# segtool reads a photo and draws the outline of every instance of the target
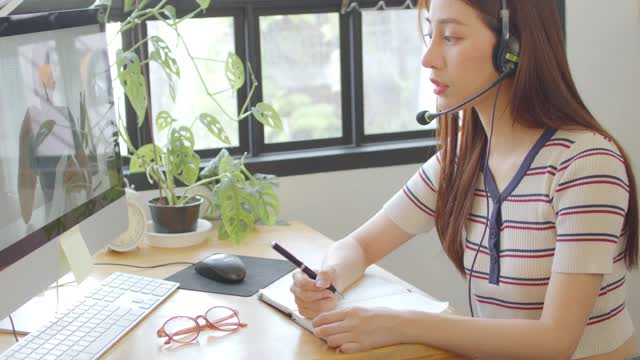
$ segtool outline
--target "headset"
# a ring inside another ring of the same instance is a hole
[[[512,75],[516,72],[520,59],[520,44],[518,38],[510,33],[509,24],[509,11],[507,5],[507,0],[501,0],[499,39],[493,52],[493,64],[500,76],[487,87],[479,93],[459,104],[449,109],[439,112],[422,111],[417,114],[416,121],[421,125],[427,125],[440,116],[456,111],[484,94],[493,88],[498,86],[493,105],[487,146],[484,161],[483,170],[487,168],[492,138],[496,107],[501,84],[506,78]],[[470,313],[473,318],[474,316],[471,298],[471,283],[476,260],[480,249],[483,243],[488,225],[489,211],[489,198],[486,184],[483,180],[486,197],[486,210],[487,216],[480,242],[475,253],[469,273],[468,282],[468,300]]]
[[[520,61],[520,44],[518,38],[510,33],[509,24],[509,11],[507,7],[507,0],[502,0],[502,7],[500,11],[500,20],[501,26],[498,33],[499,38],[493,52],[493,63],[496,70],[500,75],[495,81],[479,93],[465,101],[449,109],[440,112],[420,111],[416,117],[416,121],[421,125],[427,125],[440,116],[450,113],[459,109],[481,96],[496,86],[508,77],[514,74]]]

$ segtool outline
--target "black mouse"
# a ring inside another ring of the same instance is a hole
[[[218,282],[229,283],[235,283],[240,282],[246,277],[246,267],[242,260],[238,256],[227,254],[214,254],[196,263],[194,267],[196,272],[200,275]]]

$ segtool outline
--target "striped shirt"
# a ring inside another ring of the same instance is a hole
[[[511,182],[499,193],[490,171],[481,171],[474,190],[474,201],[464,225],[463,239],[465,243],[464,264],[469,276],[475,253],[479,251],[473,268],[472,295],[480,316],[486,318],[537,319],[541,316],[546,292],[552,272],[604,274],[600,290],[573,359],[614,351],[633,334],[633,325],[625,304],[627,270],[624,262],[626,237],[622,230],[629,199],[629,185],[623,159],[615,145],[603,136],[584,130],[561,130],[547,129],[529,152]],[[407,232],[416,234],[430,231],[434,226],[434,217],[440,168],[440,154],[436,154],[423,165],[401,190],[384,205],[383,212]],[[480,240],[487,221],[488,227],[484,238]],[[485,208],[489,196],[489,210]]]

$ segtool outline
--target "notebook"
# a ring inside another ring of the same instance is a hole
[[[366,270],[363,277],[343,293],[344,299],[338,300],[337,309],[347,308],[355,306],[368,307],[383,307],[400,310],[415,310],[436,313],[442,312],[448,308],[448,302],[442,302],[435,300],[419,290],[411,287],[407,284],[387,273],[377,266],[373,266]],[[259,299],[274,307],[287,315],[290,319],[309,331],[313,331],[311,320],[303,317],[297,310],[293,294],[289,290],[293,282],[291,274],[287,274],[266,288],[260,290],[258,295]]]

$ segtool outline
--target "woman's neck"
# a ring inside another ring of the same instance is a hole
[[[497,155],[517,154],[523,152],[527,152],[539,137],[543,129],[534,129],[525,127],[512,116],[511,106],[512,90],[513,81],[507,78],[499,89],[500,92],[495,107],[495,116],[493,122],[493,132],[491,140],[491,153]],[[483,95],[480,102],[474,106],[479,116],[488,138],[490,135],[493,109],[497,88]]]

